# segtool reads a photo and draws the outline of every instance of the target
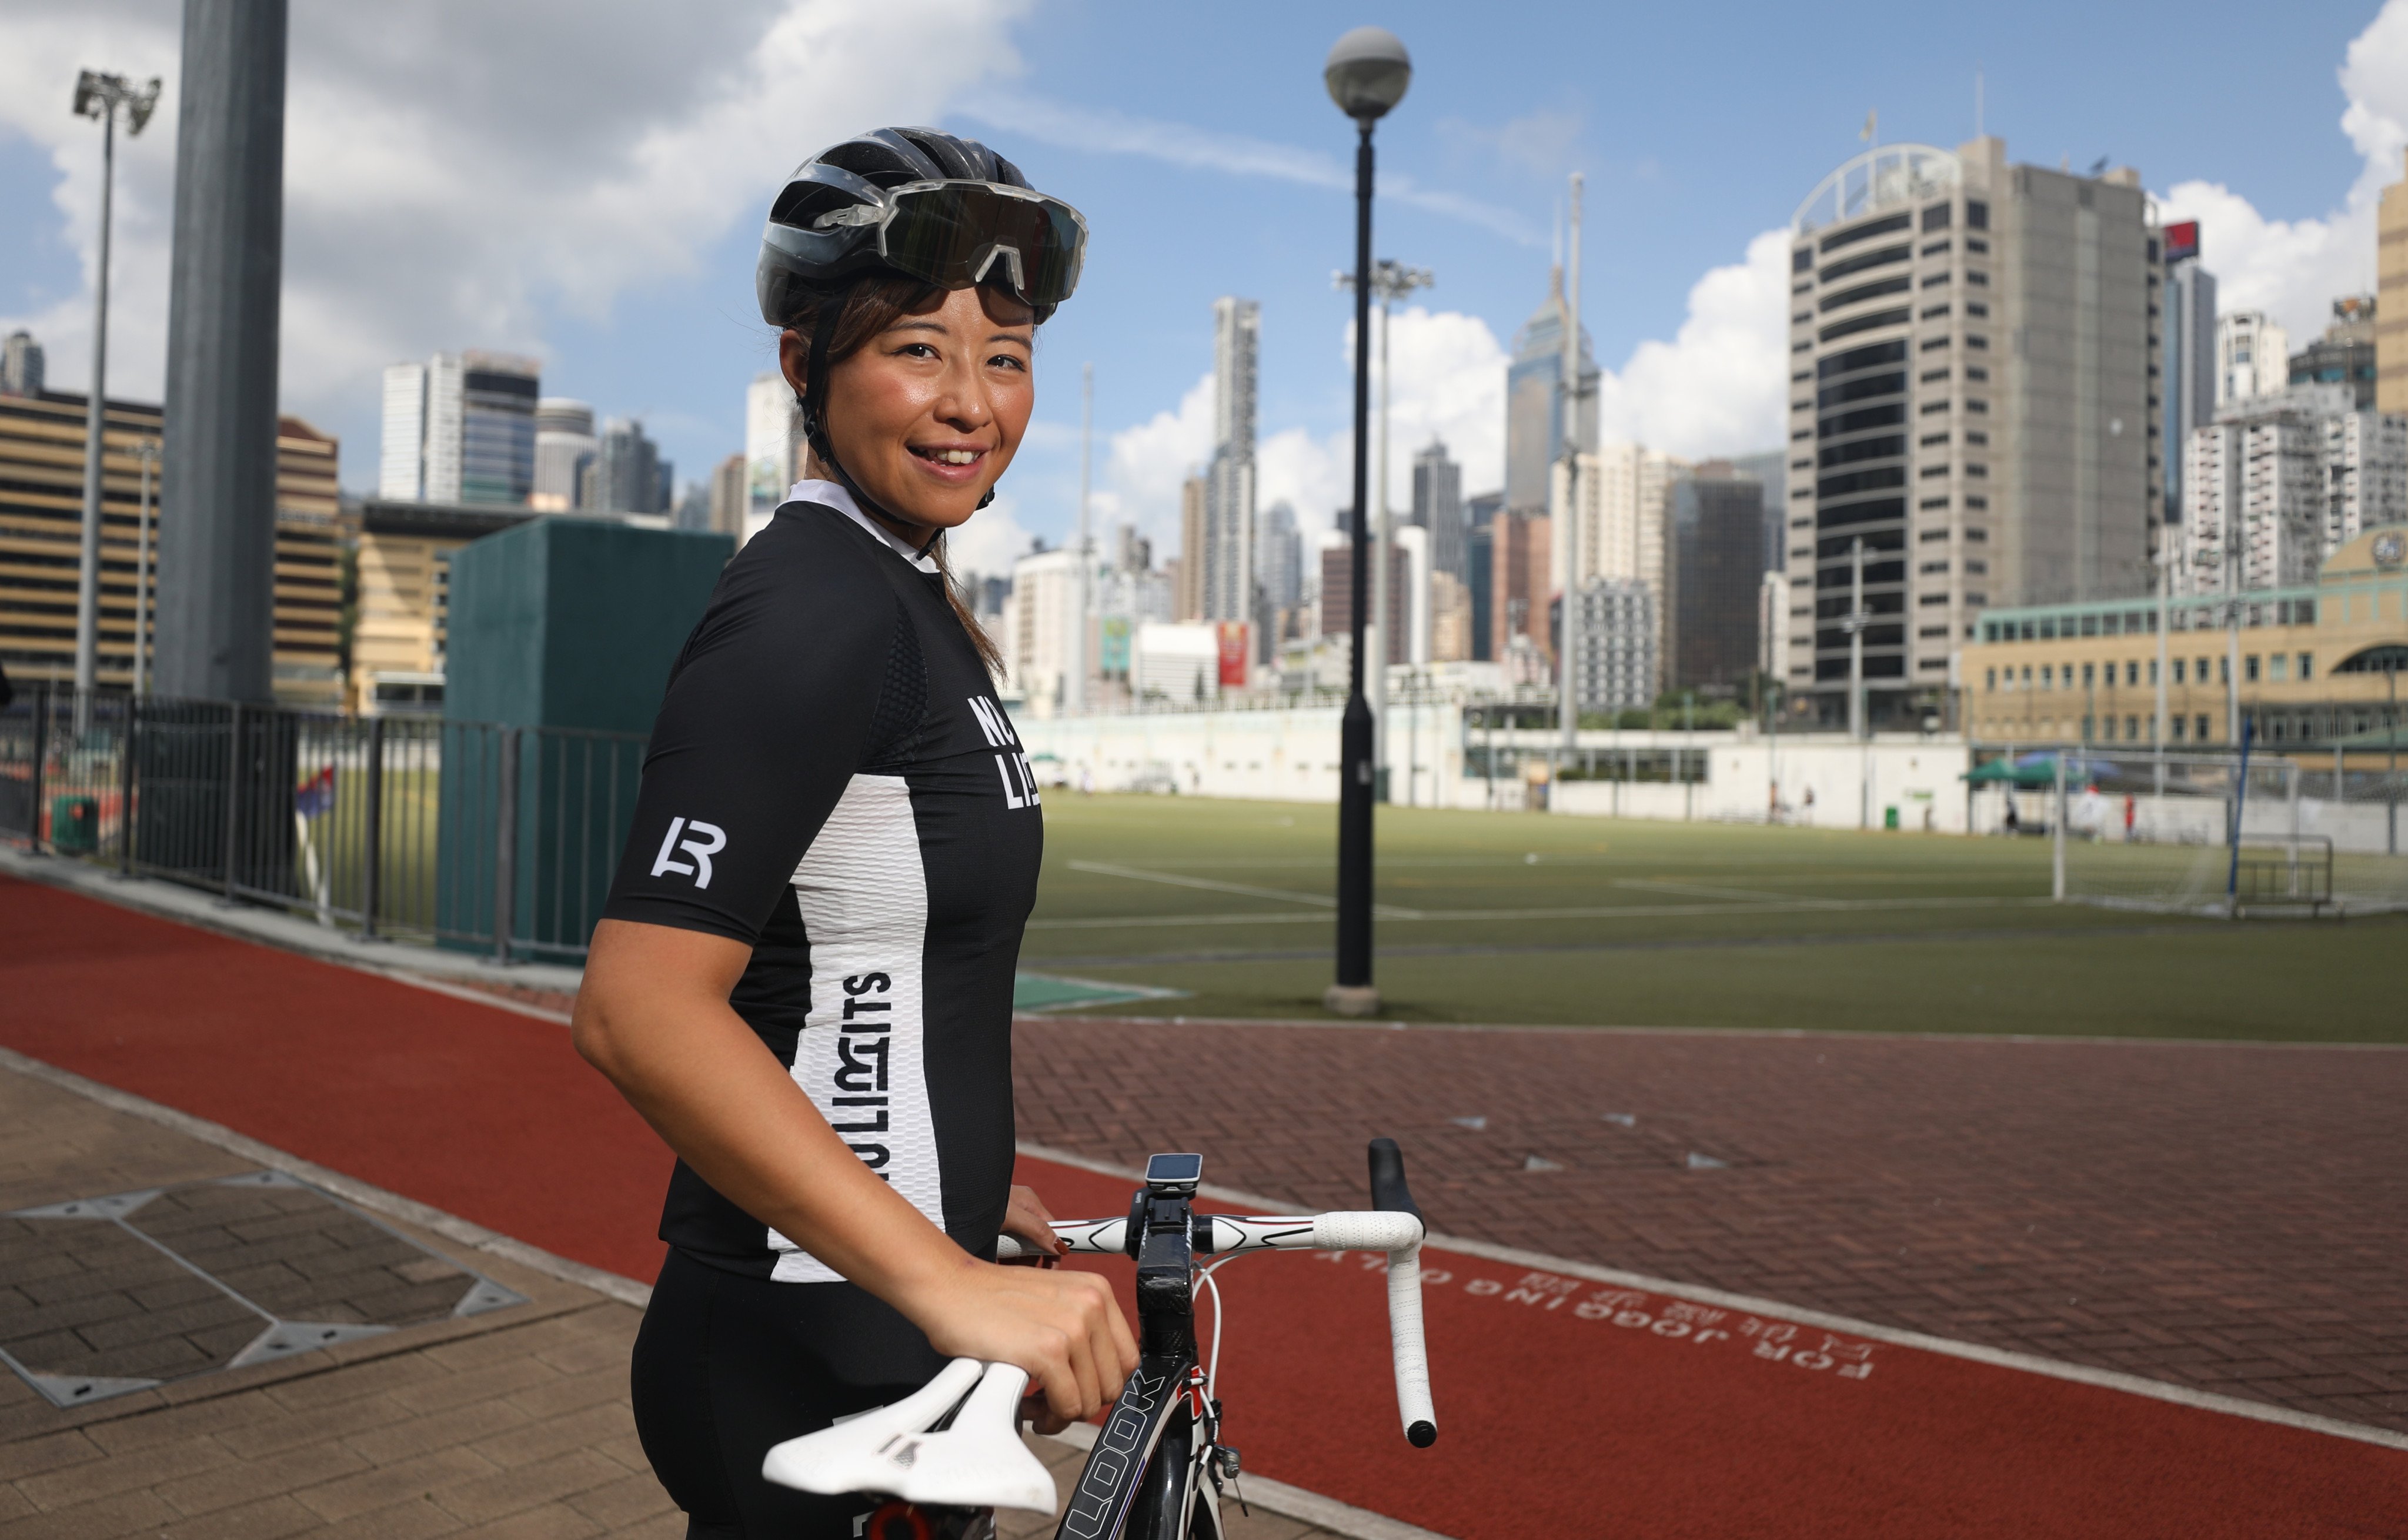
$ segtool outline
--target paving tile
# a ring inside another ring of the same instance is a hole
[[[429,1498],[418,1498],[355,1516],[339,1525],[339,1533],[347,1540],[431,1540],[435,1537],[455,1534],[464,1527],[458,1519],[443,1510]]]
[[[62,1509],[40,1511],[0,1524],[0,1540],[112,1540],[116,1537],[149,1533],[179,1519],[173,1509],[150,1491],[136,1490]]]
[[[15,1485],[38,1508],[48,1511],[69,1507],[123,1492],[150,1488],[178,1477],[232,1463],[236,1458],[221,1445],[206,1437],[194,1437],[101,1460],[87,1462],[21,1479]]]
[[[461,1484],[493,1475],[495,1468],[468,1450],[449,1447],[387,1466],[378,1467],[297,1494],[300,1500],[328,1521],[339,1521],[386,1505],[425,1496],[437,1496]]]
[[[1135,1166],[1154,1148],[1202,1148],[1211,1179],[1310,1208],[1359,1206],[1363,1129],[1398,1136],[1433,1229],[1985,1345],[2185,1382],[2408,1432],[2408,1418],[2361,1395],[2401,1373],[2397,1323],[2408,1318],[2408,1206],[2398,1202],[2397,1108],[2408,1100],[2408,1054],[2241,1044],[2068,1043],[1490,1030],[1371,1033],[1338,1027],[1024,1017],[1014,1029],[1019,1136],[1067,1152]],[[1754,1162],[1701,1173],[1649,1167],[1643,1132],[1687,1148],[1735,1149]],[[1152,1070],[1168,1049],[1215,1064],[1208,1082],[1165,1081]],[[1543,1174],[1517,1169],[1531,1148],[1570,1168]],[[1491,1119],[1477,1134],[1450,1123],[1469,1107]],[[1606,1109],[1636,1114],[1634,1131],[1601,1121]]]
[[[619,1480],[625,1474],[618,1464],[581,1447],[555,1457],[447,1488],[436,1497],[443,1507],[472,1525],[488,1521],[528,1508],[552,1504]]]
[[[320,1517],[288,1496],[279,1495],[236,1507],[226,1508],[158,1529],[158,1540],[271,1540],[322,1527]]]

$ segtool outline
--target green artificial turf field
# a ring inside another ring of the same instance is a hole
[[[2048,842],[1382,807],[1378,812],[1377,974],[1385,1018],[1403,1020],[2408,1042],[2408,1005],[2398,983],[2408,920],[2222,921],[2051,903]],[[1021,962],[1026,974],[1180,992],[1099,1006],[1119,1013],[1314,1019],[1332,972],[1335,811],[1330,806],[1076,794],[1048,795],[1045,874]]]

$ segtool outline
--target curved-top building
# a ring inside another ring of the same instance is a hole
[[[2159,240],[2137,172],[2125,167],[2096,178],[2006,163],[2003,142],[1985,136],[1951,151],[1914,143],[1877,148],[1837,167],[1799,207],[1793,220],[1785,676],[1795,710],[1819,726],[1847,725],[1852,548],[1860,538],[1865,555],[1864,681],[1871,727],[1913,727],[1943,711],[1955,659],[1988,606],[2066,603],[2143,592],[2164,452],[2157,436]]]

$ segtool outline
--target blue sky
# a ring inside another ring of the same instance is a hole
[[[1570,169],[1588,178],[1584,319],[1624,394],[1608,396],[1608,425],[1688,453],[1745,449],[1772,431],[1779,383],[1751,359],[1780,310],[1749,258],[1879,109],[1882,138],[1954,145],[1972,133],[1975,70],[1985,77],[1986,125],[2019,161],[2132,164],[2174,209],[2207,217],[2207,259],[2234,294],[2311,327],[2325,298],[2372,273],[2358,207],[2408,104],[2408,25],[2366,5],[2053,4],[1976,7],[1391,5],[1384,12],[1245,3],[1178,9],[1054,0],[998,7],[968,0],[758,0],[697,10],[640,4],[494,7],[439,0],[375,16],[324,0],[295,7],[284,396],[342,438],[347,486],[373,478],[377,369],[391,358],[481,344],[540,353],[547,390],[643,417],[687,477],[740,446],[742,386],[772,355],[752,308],[750,273],[761,210],[785,167],[848,126],[923,120],[986,138],[1088,214],[1095,235],[1085,286],[1041,342],[1039,421],[1010,479],[995,535],[1061,536],[1075,501],[1078,364],[1095,362],[1101,511],[1166,531],[1166,497],[1193,456],[1216,294],[1261,300],[1266,486],[1320,518],[1343,488],[1346,303],[1328,278],[1351,254],[1351,128],[1322,93],[1318,67],[1337,34],[1368,19],[1398,32],[1417,62],[1412,94],[1381,131],[1382,168],[1404,180],[1380,207],[1380,252],[1435,269],[1440,284],[1398,329],[1400,439],[1442,431],[1493,481],[1495,354],[1544,293],[1552,224]],[[74,64],[112,64],[170,78],[161,121],[122,158],[117,388],[157,391],[177,40],[173,7],[10,0],[1,9],[0,320],[43,335],[59,385],[82,388],[93,129],[65,113]],[[2339,77],[2364,33],[2354,89]]]

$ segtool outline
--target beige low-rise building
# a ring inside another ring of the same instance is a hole
[[[353,705],[364,713],[440,713],[446,664],[450,564],[452,553],[465,544],[538,516],[530,511],[502,507],[369,499],[357,506],[357,611],[352,646]]]
[[[2236,721],[2255,721],[2255,745],[2268,751],[2312,749],[2391,728],[2391,681],[2380,670],[2381,649],[2408,648],[2408,526],[2372,530],[2337,549],[2307,586],[2158,601],[2155,597],[1994,610],[1982,620],[1980,638],[1960,653],[1961,712],[1968,737],[1989,744],[2075,742],[2218,749],[2237,742]],[[2167,722],[2162,741],[2157,724],[2159,680],[2163,681]]]

